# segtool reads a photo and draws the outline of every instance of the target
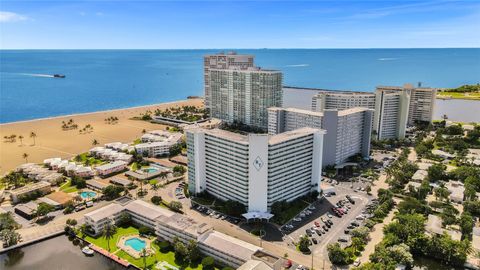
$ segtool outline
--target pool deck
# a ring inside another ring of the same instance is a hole
[[[141,251],[137,251],[132,247],[126,244],[126,241],[133,238],[137,238],[143,241],[145,241],[145,248],[147,252],[148,256],[154,252],[152,249],[152,240],[141,236],[137,234],[130,234],[132,235],[127,235],[121,236],[117,242],[117,247],[122,250],[124,251],[134,258],[137,259],[141,258]]]

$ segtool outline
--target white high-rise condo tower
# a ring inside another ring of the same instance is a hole
[[[322,164],[322,153],[324,130],[305,127],[277,135],[257,134],[244,135],[223,130],[190,129],[186,131],[187,143],[188,170],[189,188],[192,194],[206,192],[222,200],[235,200],[247,206],[249,212],[268,218],[271,205],[276,202],[284,200],[290,201],[314,191],[320,191],[320,187]]]

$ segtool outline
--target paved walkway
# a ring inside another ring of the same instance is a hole
[[[360,259],[362,263],[367,262],[369,261],[369,257],[375,250],[375,246],[382,241],[384,235],[383,232],[384,227],[390,223],[393,219],[395,211],[395,208],[390,211],[390,212],[387,216],[382,223],[378,223],[373,227],[373,231],[369,234],[371,239],[367,244],[364,251],[363,251],[361,256]]]

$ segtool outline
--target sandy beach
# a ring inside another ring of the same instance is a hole
[[[0,135],[2,140],[0,143],[0,176],[27,161],[23,157],[24,153],[28,154],[28,162],[40,163],[47,158],[53,157],[70,158],[91,148],[93,140],[97,140],[100,145],[111,142],[131,142],[142,135],[142,130],[165,129],[164,125],[150,123],[145,121],[135,120],[129,119],[139,115],[147,110],[164,109],[170,107],[189,105],[198,106],[203,106],[203,99],[191,99],[180,101],[139,107],[82,114],[27,121],[3,124],[0,125]],[[61,128],[63,121],[67,122],[71,118],[79,127],[78,129],[65,131]],[[81,134],[78,130],[82,128],[89,123],[94,129],[90,132]],[[105,122],[105,118],[114,116],[120,120],[115,124],[109,124]],[[7,142],[2,138],[13,134],[17,135],[16,142]],[[35,144],[33,139],[29,137],[31,132],[36,133]],[[21,134],[23,137],[23,145],[18,138]]]

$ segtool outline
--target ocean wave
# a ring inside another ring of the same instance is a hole
[[[399,59],[397,58],[380,58],[376,60],[383,61],[391,61]]]
[[[295,64],[291,65],[286,65],[286,67],[307,67],[311,65],[308,64]]]

